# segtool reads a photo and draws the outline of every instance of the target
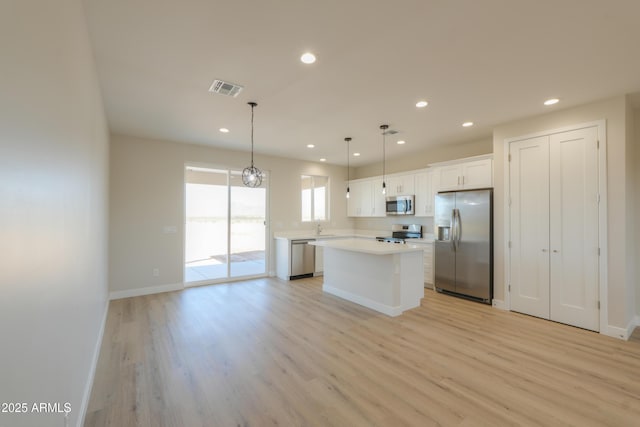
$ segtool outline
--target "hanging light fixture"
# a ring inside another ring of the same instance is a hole
[[[385,139],[386,135],[386,132],[389,127],[388,125],[384,124],[379,126],[382,131],[383,140],[382,144],[383,150],[383,171],[382,175],[383,179],[382,184],[382,195],[386,194],[385,170],[385,157],[386,143]]]
[[[346,198],[349,199],[350,197],[350,151],[349,144],[352,139],[353,138],[348,137],[344,139],[347,143],[347,183]]]
[[[258,187],[262,184],[263,175],[261,171],[256,167],[254,165],[254,109],[258,104],[254,102],[250,102],[247,104],[251,106],[251,163],[250,167],[245,168],[242,173],[242,179],[245,186],[250,187]]]

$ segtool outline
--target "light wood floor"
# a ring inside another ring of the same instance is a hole
[[[85,426],[429,426],[576,425],[640,426],[640,340],[622,341],[590,332],[427,291],[422,306],[394,319],[321,292],[321,278],[286,282],[275,279],[260,280],[188,289],[183,291],[112,301]]]

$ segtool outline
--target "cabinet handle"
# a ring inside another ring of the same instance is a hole
[[[457,179],[457,184],[460,185],[460,176],[458,176]]]
[[[559,253],[559,251],[557,250],[553,250],[554,253]]]
[[[546,249],[542,249],[542,252],[548,252],[548,250]]]

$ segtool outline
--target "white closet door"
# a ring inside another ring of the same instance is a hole
[[[592,330],[599,330],[598,287],[598,182],[597,127],[550,135],[550,250],[550,319],[556,321]]]
[[[545,136],[511,143],[510,148],[511,160],[510,165],[511,229],[510,233],[511,249],[510,277],[511,293],[511,310],[549,319],[549,162],[549,137]]]

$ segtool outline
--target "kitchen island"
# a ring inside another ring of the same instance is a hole
[[[408,310],[419,306],[424,295],[423,272],[423,249],[412,245],[397,244],[357,239],[337,240],[315,241],[308,244],[324,247],[324,276],[323,291],[391,316],[397,316]]]

